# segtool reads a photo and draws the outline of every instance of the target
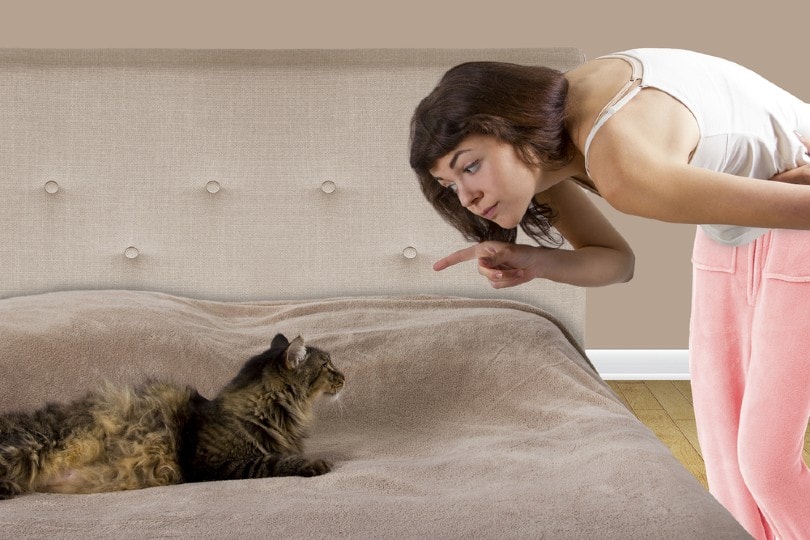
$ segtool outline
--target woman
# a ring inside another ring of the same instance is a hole
[[[756,538],[806,538],[810,531],[810,473],[800,457],[810,412],[810,225],[810,185],[810,165],[800,133],[810,133],[810,106],[746,69],[728,61],[694,52],[668,49],[637,49],[589,61],[564,74],[549,68],[485,62],[466,63],[449,70],[436,87],[417,107],[411,123],[411,162],[426,197],[445,219],[476,244],[435,262],[436,271],[477,257],[479,272],[496,288],[515,286],[539,277],[582,286],[597,286],[630,280],[635,260],[630,247],[580,189],[595,191],[620,212],[671,222],[701,224],[695,241],[693,310],[690,338],[690,369],[698,432],[711,491]],[[541,246],[514,244],[518,224]],[[561,245],[551,226],[571,244],[572,250],[549,249]]]

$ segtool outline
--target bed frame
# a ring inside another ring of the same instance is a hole
[[[0,413],[74,398],[106,380],[132,385],[151,375],[195,386],[203,396],[213,397],[248,357],[265,349],[277,331],[327,350],[348,381],[338,403],[319,403],[306,451],[336,463],[327,475],[185,484],[95,495],[30,494],[0,502],[0,536],[17,538],[231,537],[498,538],[747,538],[744,531],[622,403],[591,366],[584,351],[584,290],[540,280],[509,290],[492,290],[470,262],[436,273],[432,262],[466,245],[460,234],[440,219],[424,199],[407,161],[410,113],[449,67],[466,60],[492,59],[568,69],[583,61],[582,52],[571,48],[532,49],[238,50],[0,50]]]
[[[460,234],[442,221],[421,194],[408,162],[409,120],[414,108],[448,67],[466,60],[485,59],[544,64],[564,70],[584,60],[579,49],[560,48],[483,50],[1,50],[0,55],[0,182],[5,201],[0,216],[0,298],[55,290],[109,288],[152,290],[200,298],[235,301],[387,294],[435,294],[516,299],[555,313],[581,342],[584,335],[584,290],[541,281],[513,290],[492,292],[470,263],[437,274],[430,266],[439,258],[466,245]]]

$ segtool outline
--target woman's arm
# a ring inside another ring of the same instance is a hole
[[[672,136],[677,133],[678,119],[671,119],[666,123],[649,121],[651,115],[641,107],[631,107],[629,103],[626,109],[619,112],[604,126],[591,145],[590,164],[592,179],[607,202],[621,212],[670,222],[700,224],[719,224],[773,228],[810,229],[810,186],[746,178],[690,166],[687,162],[689,148],[685,139]]]
[[[629,281],[634,273],[635,257],[631,248],[627,242],[589,198],[585,191],[571,181],[565,181],[555,185],[538,196],[544,202],[548,203],[557,214],[557,219],[554,225],[557,230],[568,242],[574,250],[556,250],[554,264],[546,271],[551,274],[547,279],[585,286],[598,286]]]
[[[810,185],[810,163],[803,165],[783,172],[776,175],[771,178],[772,181],[776,181],[789,183]],[[810,162],[810,139],[805,136],[801,133],[795,132],[797,137],[805,147],[808,155],[808,161]]]
[[[581,286],[599,286],[628,281],[633,276],[635,256],[627,243],[580,188],[569,181],[563,181],[543,193],[543,202],[550,203],[559,217],[554,226],[574,249],[552,249],[536,246],[498,242],[483,242],[458,251],[434,263],[434,270],[441,270],[464,261],[478,259],[478,270],[494,288],[503,288],[517,285],[539,278]]]

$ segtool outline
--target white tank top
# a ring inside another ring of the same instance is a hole
[[[672,49],[635,49],[608,56],[626,59],[634,67],[631,79],[599,115],[586,140],[584,151],[586,171],[588,171],[588,150],[594,135],[607,120],[643,88],[655,88],[665,92],[682,102],[696,118],[700,133],[699,143],[690,161],[690,165],[741,176],[766,180],[778,173],[810,162],[806,150],[795,134],[794,129],[810,137],[810,106],[752,71],[730,61],[691,51]],[[714,240],[727,245],[743,245],[764,233],[765,229],[714,224],[701,225]]]

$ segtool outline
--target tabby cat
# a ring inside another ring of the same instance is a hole
[[[205,399],[194,388],[151,379],[139,387],[106,386],[68,404],[50,404],[32,413],[0,414],[0,499],[7,499],[26,492],[90,493],[142,488],[189,482],[281,476],[317,476],[332,470],[328,461],[303,457],[303,443],[315,399],[322,394],[336,395],[344,385],[344,376],[332,364],[329,353],[305,345],[300,335],[290,343],[284,335],[276,335],[269,349],[247,361],[233,380],[212,400]]]

